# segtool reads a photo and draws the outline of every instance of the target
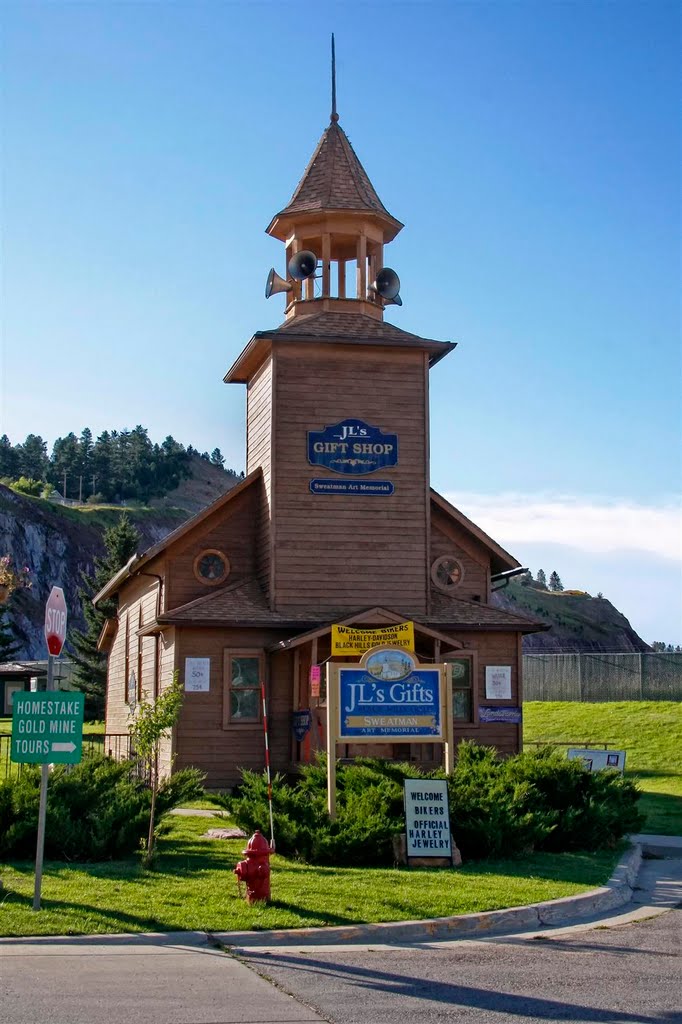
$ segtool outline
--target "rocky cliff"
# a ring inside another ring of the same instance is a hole
[[[525,636],[523,642],[524,653],[551,653],[600,651],[614,653],[646,652],[651,650],[650,646],[638,636],[625,616],[606,599],[575,591],[553,592],[522,585],[512,579],[507,587],[494,593],[493,602],[501,608],[551,624],[550,631]]]
[[[11,555],[14,565],[29,567],[32,585],[30,589],[15,591],[8,606],[8,616],[12,631],[22,646],[15,656],[18,660],[46,658],[43,630],[45,602],[53,585],[64,589],[69,615],[69,628],[83,628],[83,618],[77,594],[81,572],[90,573],[94,558],[103,552],[103,532],[116,521],[121,512],[114,509],[75,509],[54,504],[45,500],[26,497],[0,485],[0,553]],[[141,534],[141,550],[155,543],[177,526],[188,514],[177,510],[141,511],[129,510],[129,516]]]

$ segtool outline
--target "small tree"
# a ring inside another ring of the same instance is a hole
[[[145,692],[142,700],[138,703],[134,718],[129,727],[134,749],[146,770],[150,779],[151,791],[151,801],[149,827],[147,845],[143,861],[147,865],[151,864],[154,852],[156,799],[159,786],[159,757],[161,740],[167,737],[178,720],[183,700],[183,690],[177,671],[171,685],[154,699],[150,700]]]
[[[222,454],[219,448],[215,448],[210,456],[210,460],[211,464],[219,467],[224,468],[225,459]]]
[[[547,589],[547,582],[546,575],[543,569],[538,569],[535,579],[537,584],[541,587]]]
[[[549,583],[549,587],[550,591],[555,592],[561,592],[565,589],[558,574],[555,569],[550,576]]]

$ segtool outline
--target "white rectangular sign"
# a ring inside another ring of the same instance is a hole
[[[582,759],[589,771],[593,772],[608,768],[616,770],[623,774],[625,764],[626,752],[613,750],[599,750],[571,748],[566,752],[569,759]]]
[[[185,676],[184,689],[188,692],[208,692],[210,687],[210,658],[185,658]]]
[[[406,833],[406,857],[451,857],[451,840],[447,784],[446,780],[404,779],[404,794]]]
[[[485,695],[486,699],[510,700],[512,696],[511,679],[511,666],[487,666],[485,670]]]

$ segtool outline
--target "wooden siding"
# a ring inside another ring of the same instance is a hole
[[[207,773],[206,785],[210,788],[226,788],[234,785],[240,780],[240,767],[260,771],[264,766],[264,742],[262,722],[224,724],[224,703],[229,697],[223,666],[225,650],[263,650],[282,636],[275,630],[215,630],[186,628],[178,632],[177,655],[180,678],[184,680],[185,658],[190,657],[210,657],[210,692],[186,693],[176,733],[176,768],[194,766]],[[266,659],[266,670],[271,760],[273,771],[288,769],[290,764],[290,746],[293,676],[293,653],[283,652]]]
[[[258,493],[255,487],[249,487],[228,504],[203,521],[173,545],[169,552],[165,610],[178,607],[198,598],[207,596],[217,588],[201,583],[194,574],[194,561],[203,550],[216,549],[224,552],[230,563],[230,572],[223,585],[228,585],[253,575],[255,571],[256,529],[258,509]]]
[[[448,534],[441,529],[434,516],[431,521],[431,552],[429,559],[428,571],[432,590],[439,594],[440,590],[431,580],[431,567],[436,559],[446,555],[453,555],[461,564],[464,571],[462,582],[456,587],[443,592],[459,599],[484,601],[488,591],[489,567],[489,559],[482,561],[474,557]]]
[[[154,643],[153,638],[140,638],[138,629],[155,621],[156,616],[158,581],[148,576],[138,576],[129,581],[122,591],[118,614],[118,628],[108,657],[107,672],[106,729],[107,733],[124,733],[128,731],[129,709],[126,700],[127,680],[131,670],[136,672],[138,695],[144,690],[151,696],[154,688],[155,672]]]
[[[256,567],[259,580],[266,593],[270,594],[272,565],[271,548],[271,512],[273,493],[272,437],[274,432],[273,385],[273,360],[270,356],[256,372],[247,385],[246,462],[248,475],[260,466],[263,472],[262,493],[256,526]]]
[[[466,648],[477,652],[477,677],[473,696],[474,706],[488,705],[498,707],[522,705],[521,675],[522,667],[520,652],[520,634],[513,632],[467,633],[458,631],[457,638],[463,642]],[[494,747],[504,754],[512,754],[521,750],[522,726],[508,723],[480,723],[474,724],[455,723],[455,733],[456,743],[467,738],[481,744]],[[512,698],[508,700],[488,700],[485,696],[485,670],[487,666],[511,665]]]
[[[368,349],[346,346],[302,346],[291,342],[277,346],[275,381],[277,429],[273,439],[277,474],[274,514],[275,558],[274,586],[275,604],[278,609],[314,604],[320,608],[397,604],[425,611],[428,513],[424,475],[428,476],[426,424],[427,418],[423,353],[417,350]],[[392,496],[327,495],[310,494],[309,483],[312,478],[345,479],[324,467],[309,465],[307,457],[307,433],[350,417],[357,417],[386,432],[398,434],[399,463],[362,479],[390,479],[396,487]]]
[[[447,521],[446,517],[438,510],[432,509],[429,567],[429,579],[431,566],[437,558],[448,555],[453,556],[459,560],[463,569],[463,579],[459,586],[445,592],[459,599],[472,599],[477,598],[482,602],[487,602],[489,590],[490,564],[489,556],[482,546],[464,536],[465,531],[456,524]]]

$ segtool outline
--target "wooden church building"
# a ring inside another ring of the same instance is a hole
[[[186,691],[181,717],[163,756],[167,767],[194,765],[206,772],[208,787],[227,788],[239,781],[241,767],[259,770],[265,765],[260,682],[266,681],[272,769],[291,773],[325,744],[324,677],[320,697],[311,695],[311,677],[330,660],[332,624],[378,627],[413,621],[417,657],[421,662],[455,662],[453,706],[455,740],[472,739],[512,753],[521,747],[521,635],[544,627],[491,604],[493,586],[520,566],[511,555],[429,486],[429,374],[456,345],[406,332],[384,320],[384,306],[400,303],[398,277],[385,267],[384,250],[404,226],[385,208],[338,121],[334,103],[333,115],[288,205],[273,217],[266,231],[285,245],[286,278],[270,273],[267,293],[285,296],[285,320],[278,328],[256,332],[225,375],[224,382],[247,387],[246,475],[242,482],[156,545],[131,560],[94,599],[118,596],[118,614],[104,625],[99,647],[108,653],[106,732],[124,733],[140,696],[158,694],[178,672]],[[403,742],[369,748],[338,745],[337,756],[372,753],[432,765],[441,761],[439,745]],[[312,728],[300,739],[292,732],[294,713],[311,708]],[[502,683],[491,690],[492,668]]]

